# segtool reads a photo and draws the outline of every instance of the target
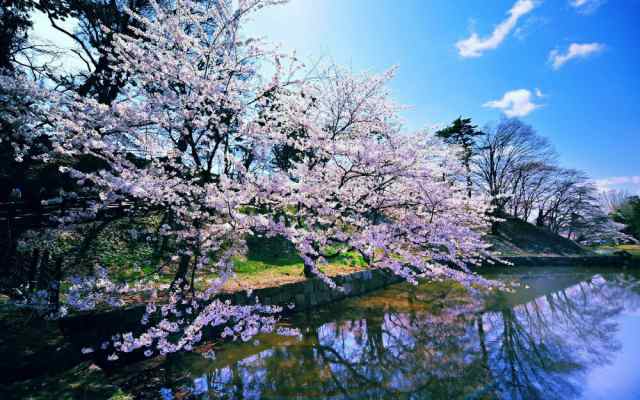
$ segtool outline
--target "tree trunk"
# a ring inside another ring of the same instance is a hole
[[[304,276],[309,279],[316,277],[316,276],[313,272],[313,270],[312,265],[305,261],[304,263],[304,267],[303,272]]]
[[[177,284],[181,290],[187,285],[187,274],[191,257],[187,255],[182,255],[180,259],[179,267],[173,280],[170,286],[170,290],[174,290]]]

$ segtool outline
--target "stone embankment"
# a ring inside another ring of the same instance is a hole
[[[515,266],[522,267],[541,267],[564,266],[597,267],[623,267],[632,265],[633,259],[620,255],[608,255],[604,256],[596,255],[589,255],[587,256],[522,256],[502,257],[502,259],[511,263]]]
[[[219,295],[221,300],[229,300],[234,304],[244,305],[255,304],[257,300],[262,304],[282,306],[285,313],[304,311],[349,297],[361,295],[401,281],[400,277],[384,270],[365,270],[346,275],[332,277],[333,281],[343,290],[331,288],[320,279],[316,278],[277,286],[252,290],[250,294],[245,290]],[[140,321],[145,311],[145,305],[133,305],[123,308],[102,312],[90,312],[74,315],[60,320],[60,327],[79,352],[82,347],[90,347],[96,349],[96,353],[91,354],[92,357],[101,358],[110,350],[102,351],[96,348],[96,344],[115,334],[126,332],[139,332],[141,327]],[[207,337],[213,338],[217,336],[217,332],[208,332]],[[133,361],[137,357],[123,356]]]
[[[255,289],[249,294],[245,290],[221,295],[222,300],[229,300],[234,304],[254,304],[258,301],[263,304],[282,306],[285,312],[298,312],[307,310],[349,297],[362,295],[403,280],[387,271],[374,269],[355,272],[351,274],[338,276],[332,278],[342,290],[333,289],[317,278],[267,288]],[[64,334],[72,337],[77,346],[94,346],[97,338],[109,337],[115,333],[134,331],[140,328],[140,320],[144,312],[144,305],[134,305],[125,308],[99,313],[89,313],[72,316],[60,321]],[[548,267],[559,266],[602,267],[615,267],[630,266],[631,260],[616,254],[615,256],[530,256],[502,257],[507,261],[518,267]],[[506,268],[503,264],[498,264],[493,267]]]
[[[4,374],[2,381],[11,381],[36,376],[49,368],[53,360],[62,367],[65,363],[72,366],[90,358],[107,368],[110,363],[101,363],[107,354],[95,347],[97,344],[116,333],[140,331],[140,321],[145,309],[144,305],[133,305],[116,310],[78,314],[59,320],[59,325],[66,338],[64,346],[58,347],[54,353],[30,358],[28,365],[13,366],[7,370],[0,369]],[[249,296],[245,290],[222,295],[223,299],[227,299],[236,304],[252,304],[258,300],[264,304],[281,305],[286,312],[301,312],[349,297],[362,295],[401,281],[401,278],[382,270],[365,270],[333,278],[337,285],[343,288],[343,291],[330,288],[320,279],[311,279],[272,287],[253,290]],[[592,268],[635,266],[640,267],[640,263],[621,255],[609,256],[531,256],[503,257],[515,266],[528,268],[547,267],[594,267]],[[141,354],[123,357],[123,362],[133,361],[144,358]],[[96,349],[96,353],[84,355],[79,351],[84,347],[92,347]],[[504,269],[503,265],[499,264],[495,266]],[[216,332],[210,332],[214,337]],[[111,363],[115,367],[117,363]]]

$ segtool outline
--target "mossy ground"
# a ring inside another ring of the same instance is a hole
[[[117,281],[134,283],[140,280],[144,280],[160,285],[166,285],[172,282],[176,266],[162,266],[153,260],[153,246],[143,240],[133,240],[129,233],[131,226],[124,223],[114,225],[100,233],[86,254],[93,264],[105,267],[109,272],[111,278]],[[270,238],[255,236],[247,237],[248,253],[243,257],[234,258],[236,276],[225,287],[225,292],[240,289],[256,289],[304,280],[303,269],[303,261],[297,254],[291,243],[279,237]],[[327,263],[320,266],[321,271],[331,276],[346,274],[360,270],[365,266],[362,257],[353,252],[342,253],[334,250],[335,255],[326,259]],[[207,285],[207,281],[215,279],[216,275],[203,271],[196,276],[196,286],[203,287]],[[147,228],[154,228],[154,223],[148,223]],[[63,284],[63,290],[68,286]]]

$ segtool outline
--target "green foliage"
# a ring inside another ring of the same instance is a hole
[[[463,148],[464,152],[462,160],[467,163],[472,154],[472,149],[475,143],[475,138],[484,134],[477,129],[477,125],[473,125],[470,118],[464,118],[460,117],[453,121],[451,125],[443,129],[436,132],[436,136],[442,138],[446,143],[459,145]]]
[[[160,218],[156,215],[136,220],[122,219],[108,223],[103,226],[95,225],[86,228],[86,233],[72,244],[78,249],[84,245],[83,253],[76,265],[69,265],[68,275],[90,269],[94,265],[99,265],[107,269],[110,273],[111,277],[119,281],[131,282],[144,277],[164,281],[170,278],[163,279],[156,273],[159,265],[154,264],[154,244],[146,240],[149,233],[155,230],[160,223]],[[74,259],[78,252],[71,254],[70,260]],[[82,242],[93,235],[87,243]]]
[[[111,400],[134,400],[134,396],[130,394],[125,393],[119,388],[118,388],[116,393],[115,393],[108,399]]]
[[[463,149],[460,155],[460,159],[465,168],[466,172],[467,190],[469,197],[471,197],[472,188],[471,173],[471,158],[473,157],[476,146],[476,137],[485,134],[478,130],[476,125],[473,125],[470,118],[464,118],[460,117],[454,120],[450,126],[436,132],[436,136],[440,137],[448,144],[458,145]]]
[[[611,214],[614,221],[621,223],[627,226],[624,232],[631,235],[640,241],[640,196],[631,196],[619,207]]]
[[[363,258],[359,253],[351,251],[351,252],[340,253],[334,256],[327,258],[327,261],[334,264],[356,266],[366,268],[367,264]]]

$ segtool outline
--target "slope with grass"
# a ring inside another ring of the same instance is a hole
[[[275,286],[302,281],[306,279],[303,273],[303,261],[291,243],[280,237],[267,238],[252,236],[247,238],[248,253],[245,257],[234,259],[236,277],[225,284],[224,291],[229,292],[251,288],[256,289]],[[320,270],[329,276],[336,276],[345,275],[360,271],[366,268],[366,264],[360,255],[354,252],[336,252],[335,256],[326,258],[327,263],[320,266]]]
[[[524,221],[510,217],[501,217],[505,220],[497,224],[496,234],[486,236],[487,240],[492,246],[492,250],[499,252],[501,255],[509,257],[514,256],[535,256],[539,257],[546,256],[548,257],[553,256],[573,257],[578,256],[592,256],[596,253],[577,244],[573,241]]]

